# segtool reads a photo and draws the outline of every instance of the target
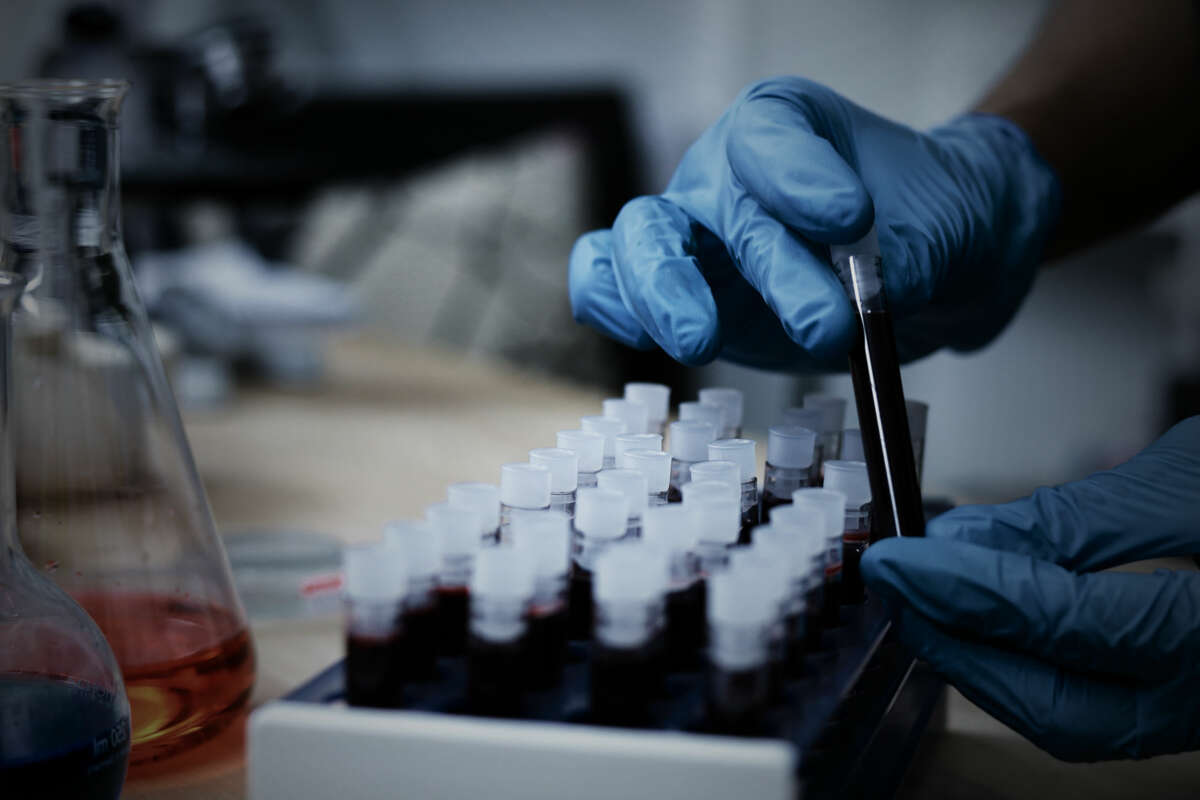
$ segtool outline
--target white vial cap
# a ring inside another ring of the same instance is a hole
[[[514,513],[510,532],[516,549],[527,554],[532,564],[536,577],[542,578],[563,575],[567,572],[570,556],[570,518],[563,512],[547,510],[519,510]]]
[[[845,497],[846,508],[858,509],[871,501],[871,492],[866,464],[861,461],[833,460],[824,463],[824,483],[826,489],[841,492]]]
[[[400,549],[376,542],[345,547],[342,552],[343,572],[343,592],[348,597],[366,600],[398,600],[404,597],[407,591],[407,572],[402,553]]]
[[[851,461],[865,461],[865,456],[862,443],[861,429],[851,428],[843,430],[843,437],[841,454],[842,460]]]
[[[642,540],[648,544],[665,549],[670,552],[688,551],[696,541],[697,523],[696,518],[696,506],[674,503],[649,508],[645,511],[642,521]]]
[[[730,484],[716,481],[695,481],[682,486],[683,504],[691,509],[695,515],[696,531],[695,540],[712,543],[732,544],[736,542],[740,533],[741,519],[741,508],[738,494],[729,492]]]
[[[556,444],[557,448],[571,451],[575,453],[578,459],[578,472],[591,473],[599,471],[603,466],[603,462],[605,446],[605,437],[599,433],[580,430],[563,430],[556,433]]]
[[[756,447],[753,439],[736,438],[732,439],[720,439],[708,444],[708,456],[710,461],[729,461],[735,463],[738,467],[741,482],[746,482],[755,478],[757,470]]]
[[[622,461],[623,453],[632,450],[662,450],[662,436],[658,434],[636,434],[628,433],[617,436],[614,441],[614,454],[617,467],[624,468]]]
[[[576,529],[588,538],[607,539],[617,539],[624,535],[627,529],[629,513],[629,504],[624,493],[603,488],[588,487],[579,489],[577,493],[575,524]]]
[[[527,556],[511,547],[503,546],[482,548],[477,552],[475,564],[470,583],[470,591],[473,596],[517,600],[526,600],[532,597],[534,589],[534,577]]]
[[[807,569],[814,543],[823,541],[822,516],[814,510],[818,523],[813,533],[807,536],[800,536],[774,524],[774,513],[771,522],[757,527],[753,531],[753,547],[761,552],[768,554],[780,561],[789,577],[793,579],[803,577]]]
[[[386,546],[399,548],[405,561],[410,579],[426,577],[436,574],[439,566],[439,551],[437,539],[429,526],[424,521],[408,520],[400,520],[387,523],[384,528],[384,541]]]
[[[479,547],[481,526],[479,513],[472,509],[444,502],[428,506],[425,513],[426,521],[430,528],[437,543],[439,553],[442,558],[472,554]]]
[[[719,432],[723,426],[724,411],[721,406],[715,404],[694,401],[679,403],[679,419],[685,421],[700,421],[707,422],[713,426],[715,431]]]
[[[550,502],[552,477],[549,469],[543,466],[519,462],[501,465],[500,499],[503,504],[515,508],[538,509],[549,507]]]
[[[780,558],[767,548],[759,545],[752,545],[748,547],[735,548],[730,555],[731,568],[735,573],[739,572],[753,580],[759,582],[763,590],[774,599],[777,608],[786,598],[790,588],[789,584],[791,577],[788,561]]]
[[[920,401],[906,399],[905,404],[910,437],[914,439],[920,439],[925,437],[926,433],[929,408],[928,404]]]
[[[843,536],[845,522],[846,497],[842,492],[827,488],[806,487],[793,491],[793,508],[815,507],[823,514],[826,538],[830,539]],[[772,509],[771,518],[775,521],[776,509]]]
[[[729,461],[701,461],[691,465],[689,472],[691,482],[711,483],[716,482],[724,484],[728,487],[728,493],[740,502],[741,490],[741,470],[735,462]],[[686,497],[686,483],[681,490]]]
[[[646,433],[648,429],[648,409],[644,404],[621,398],[610,398],[603,401],[603,416],[620,419],[624,424],[623,433]]]
[[[639,518],[648,505],[648,491],[646,478],[642,472],[630,469],[610,469],[599,472],[597,478],[597,488],[621,492],[626,497],[628,505],[628,516]]]
[[[830,249],[831,261],[835,264],[852,256],[861,256],[879,258],[880,254],[877,232],[874,224],[863,237],[853,243],[831,245]]]
[[[772,507],[769,526],[761,526],[752,532],[753,541],[757,542],[761,530],[765,540],[769,541],[773,538],[784,538],[799,549],[801,562],[806,562],[813,553],[823,551],[826,542],[833,538],[841,540],[843,526],[840,522],[835,535],[831,533],[827,523],[826,512],[816,504],[794,504]],[[770,527],[770,533],[763,529]]]
[[[629,450],[622,454],[622,461],[617,462],[620,467],[637,471],[642,473],[646,479],[648,494],[660,494],[668,491],[670,483],[671,464],[672,458],[670,454],[657,450],[643,449],[645,450]]]
[[[500,512],[499,488],[494,485],[476,482],[463,482],[450,485],[447,490],[447,498],[450,505],[471,509],[480,514],[481,534],[488,534],[499,528]]]
[[[612,458],[615,454],[614,449],[615,437],[625,432],[625,422],[619,418],[603,416],[585,416],[580,419],[581,430],[599,434],[604,437],[603,456]]]
[[[629,601],[653,602],[665,592],[669,583],[669,572],[667,563],[660,554],[638,542],[629,541],[617,544],[606,549],[597,558],[594,570],[593,594],[596,602]]]
[[[538,448],[529,451],[529,459],[531,464],[544,467],[551,472],[551,493],[567,493],[575,491],[577,486],[579,467],[579,459],[576,453],[570,449],[550,448]]]
[[[725,570],[709,577],[707,589],[707,615],[710,623],[740,626],[771,624],[779,610],[770,593],[751,576],[735,570]]]
[[[784,410],[782,416],[784,425],[794,425],[810,429],[818,433],[822,432],[824,425],[824,412],[819,408],[788,407]]]
[[[741,390],[732,388],[716,387],[701,389],[698,393],[698,400],[702,403],[714,404],[723,409],[722,424],[725,428],[736,428],[741,426],[743,418],[744,396]]]
[[[667,419],[669,406],[670,390],[668,386],[656,383],[632,382],[624,384],[624,399],[642,404],[646,407],[649,421],[660,424]]]
[[[784,425],[782,426],[773,426],[768,429],[768,438],[766,462],[772,466],[786,468],[809,468],[813,462],[816,437],[815,431],[803,427]]]
[[[820,433],[827,433],[840,432],[843,428],[847,402],[845,398],[825,393],[809,393],[804,395],[803,402],[805,408],[818,409],[823,413]]]
[[[710,422],[699,420],[681,420],[670,424],[669,431],[670,454],[676,459],[686,462],[695,462],[707,460],[707,445],[716,439],[716,427]]]

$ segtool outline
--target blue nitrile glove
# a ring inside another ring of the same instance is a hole
[[[1003,505],[962,507],[929,522],[926,538],[888,539],[872,545],[862,559],[861,571],[873,596],[882,597],[896,615],[902,641],[980,706],[1052,754],[1068,760],[1144,757],[1200,748],[1200,572],[1160,570],[1152,574],[1093,571],[1140,559],[1200,552],[1200,417],[1192,417],[1176,426],[1128,463],[1078,482],[1039,490],[1030,497]]]
[[[966,114],[926,134],[889,121],[859,107],[825,87],[802,78],[784,77],[755,83],[742,92],[729,110],[690,147],[663,195],[636,198],[623,208],[611,229],[588,233],[577,242],[570,258],[570,297],[576,318],[630,346],[648,349],[656,344],[681,363],[700,364],[721,357],[757,367],[779,369],[844,368],[853,325],[852,310],[832,270],[827,245],[854,242],[876,224],[884,263],[887,296],[894,312],[901,359],[910,360],[947,345],[961,350],[983,346],[1005,326],[1029,289],[1044,241],[1057,215],[1059,188],[1052,170],[1035,153],[1028,137],[1013,123],[992,115]]]

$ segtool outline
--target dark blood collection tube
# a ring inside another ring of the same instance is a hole
[[[579,458],[574,450],[560,448],[537,448],[529,451],[529,459],[531,464],[542,466],[551,471],[551,481],[550,510],[561,512],[567,515],[568,519],[574,516],[576,494],[579,472]]]
[[[853,306],[858,322],[858,331],[850,353],[849,364],[871,489],[874,529],[871,540],[895,535],[921,536],[925,533],[920,485],[910,432],[892,323],[885,296],[882,264],[876,232],[873,227],[866,237],[850,245],[832,247],[831,254],[834,268]]]
[[[596,484],[596,475],[603,468],[605,439],[603,434],[581,430],[563,430],[556,433],[556,448],[574,452],[578,460],[578,469],[576,481],[576,490],[584,488],[594,488]]]
[[[648,509],[668,504],[669,487],[672,458],[670,454],[658,449],[630,449],[619,454],[620,462],[623,468],[639,472],[645,477],[647,486],[646,505]],[[661,441],[661,437],[654,436]]]
[[[669,580],[664,599],[664,627],[663,642],[669,667],[678,670],[695,670],[701,665],[705,634],[704,582],[700,569],[700,559],[695,551],[697,531],[695,506],[672,505],[648,509],[643,521],[643,542],[668,564]]]
[[[774,597],[753,575],[731,568],[708,578],[707,610],[708,632],[708,707],[711,726],[716,730],[729,733],[754,734],[760,732],[769,703],[770,689],[770,651],[773,632],[778,620],[778,609]]]
[[[467,701],[469,709],[475,714],[510,717],[520,715],[528,682],[528,614],[534,592],[534,577],[524,554],[511,547],[485,547],[478,552],[470,588],[470,628],[467,650]]]
[[[484,543],[494,543],[499,540],[500,530],[500,501],[499,488],[491,484],[475,482],[463,482],[450,485],[447,490],[447,501],[450,505],[473,510],[479,514],[480,522],[480,540]]]
[[[669,451],[671,455],[671,462],[668,492],[668,502],[677,503],[682,501],[681,486],[691,480],[690,468],[693,464],[707,460],[707,447],[716,437],[716,428],[714,424],[704,420],[694,419],[672,422],[669,427]]]
[[[593,611],[592,596],[593,568],[596,560],[603,551],[624,536],[628,523],[628,500],[622,492],[598,488],[578,489],[574,533],[571,546],[572,558],[568,583],[568,634],[571,639],[586,640],[591,638]]]
[[[818,411],[820,415],[818,444],[822,452],[822,462],[841,458],[843,429],[847,400],[842,397],[821,392],[811,392],[803,395],[803,405],[805,409]],[[823,469],[818,476],[815,486],[823,486]]]
[[[793,508],[814,508],[818,510],[824,523],[818,537],[821,551],[820,561],[823,572],[823,591],[820,597],[819,623],[825,630],[840,626],[841,622],[843,555],[843,536],[845,520],[845,496],[840,492],[822,488],[804,488],[793,493]],[[809,614],[815,613],[810,606]]]
[[[846,497],[843,538],[842,604],[853,604],[865,601],[866,595],[860,569],[861,556],[870,543],[872,499],[866,463],[840,460],[826,463],[825,488],[840,492]]]
[[[750,541],[752,529],[760,523],[760,509],[758,493],[756,444],[753,439],[733,438],[729,439],[719,439],[709,444],[708,449],[709,460],[713,462],[727,461],[736,465],[738,470],[736,478],[739,484],[741,512],[741,530],[738,542],[745,543]]]
[[[513,515],[519,511],[546,510],[550,508],[552,492],[552,471],[545,466],[533,463],[515,462],[502,465],[501,470],[500,495],[500,540],[503,544],[509,541],[509,532]]]
[[[761,505],[761,522],[769,522],[771,508],[792,503],[792,494],[795,490],[813,485],[812,468],[815,456],[817,434],[814,430],[786,424],[769,428],[766,460]]]
[[[436,590],[439,566],[438,547],[433,531],[428,524],[422,521],[405,520],[388,523],[384,530],[384,544],[401,552],[406,567],[407,587],[403,618],[405,655],[404,668],[406,679],[412,681],[431,680],[436,674],[436,662],[439,646],[438,606]]]
[[[405,649],[403,615],[407,586],[405,567],[401,553],[395,548],[378,544],[347,547],[343,555],[343,608],[346,639],[345,682],[347,704],[355,706],[390,708],[400,707],[403,698]]]
[[[593,585],[594,626],[590,684],[591,718],[597,723],[636,727],[650,723],[650,703],[662,693],[664,671],[662,635],[663,631],[663,599],[668,583],[668,564],[661,552],[639,541],[623,541],[607,549],[596,561]]]
[[[648,506],[648,491],[646,477],[642,472],[630,469],[614,468],[602,470],[598,477],[598,488],[618,492],[624,495],[627,501],[627,522],[623,537],[636,538],[640,536],[642,515]]]
[[[744,405],[744,394],[741,390],[725,387],[711,387],[700,389],[698,393],[699,403],[718,406],[721,410],[721,416],[717,431],[717,439],[732,439],[741,437]]]
[[[528,614],[527,649],[529,660],[527,671],[528,686],[533,689],[545,689],[558,684],[562,677],[566,657],[568,616],[567,580],[570,542],[570,519],[563,511],[517,512],[513,518],[511,531],[515,548],[526,559],[526,567],[534,574],[534,591]]]
[[[439,503],[426,508],[426,519],[436,543],[438,554],[438,569],[436,579],[436,609],[437,625],[436,636],[437,652],[444,656],[459,656],[464,654],[469,623],[469,588],[476,553],[480,546],[481,517],[475,510],[446,503]]]

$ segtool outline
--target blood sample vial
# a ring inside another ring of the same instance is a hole
[[[527,646],[528,613],[534,590],[534,579],[524,555],[511,547],[482,548],[478,554],[470,588],[471,619],[468,652],[467,705],[474,714],[509,717],[520,715],[527,683],[526,671],[529,661]]]
[[[570,521],[565,513],[556,511],[526,512],[514,514],[511,530],[515,549],[525,557],[527,567],[534,574],[534,590],[528,617],[527,642],[527,679],[530,689],[542,689],[552,687],[561,681],[566,656],[567,634],[567,580],[570,538]]]
[[[438,570],[436,578],[436,648],[439,655],[458,656],[464,654],[469,622],[469,587],[476,552],[480,546],[481,517],[472,509],[440,503],[426,508],[426,520],[435,541],[438,553]]]
[[[604,550],[625,535],[628,522],[628,500],[623,492],[597,488],[578,489],[574,534],[572,538],[572,556],[568,588],[568,635],[571,639],[586,640],[591,638],[593,613],[592,590],[592,571],[595,561]]]
[[[676,504],[647,510],[643,522],[643,541],[668,563],[669,583],[664,602],[665,616],[663,643],[668,667],[677,670],[695,670],[701,665],[705,633],[704,581],[700,571],[700,560],[694,551],[697,532],[696,507]]]
[[[669,503],[678,503],[682,501],[681,486],[691,479],[690,469],[693,464],[707,460],[707,445],[716,439],[716,428],[713,423],[702,420],[680,420],[669,425],[669,451],[671,455],[670,475],[667,498]]]
[[[404,671],[406,679],[412,681],[430,680],[435,676],[439,637],[436,587],[439,564],[437,545],[434,534],[427,523],[423,521],[402,520],[389,523],[384,530],[384,543],[401,551],[407,577],[407,591],[403,615],[404,645]]]
[[[861,558],[870,541],[872,520],[871,516],[872,498],[867,467],[864,462],[839,460],[826,462],[826,488],[842,492],[846,497],[846,503],[842,544],[843,575],[841,591],[843,604],[855,604],[864,602],[866,598],[865,587],[861,576],[860,565]]]
[[[348,548],[344,552],[343,608],[346,639],[345,683],[347,703],[354,706],[393,708],[401,704],[404,685],[404,654],[403,615],[407,584],[402,554],[393,546],[373,544]]]
[[[755,443],[752,439],[733,438],[731,439],[719,439],[709,444],[708,453],[710,461],[728,461],[737,465],[738,469],[742,521],[739,543],[748,543],[751,538],[751,531],[760,521],[760,513],[757,478],[757,464]]]
[[[650,703],[661,693],[663,674],[660,637],[662,633],[663,599],[668,580],[667,563],[656,551],[643,543],[630,541],[617,544],[605,551],[597,561],[593,585],[595,614],[590,689],[591,717],[596,723],[626,726],[642,726],[649,722]]]
[[[729,570],[709,578],[707,614],[709,632],[708,715],[712,728],[722,732],[753,735],[761,730],[769,699],[769,653],[771,630],[778,614],[773,598],[752,576]]]
[[[815,446],[817,435],[814,431],[797,426],[783,425],[769,428],[767,452],[761,507],[761,522],[769,522],[771,508],[791,503],[793,491],[811,485]]]
[[[592,488],[596,486],[596,475],[603,467],[605,438],[602,434],[581,430],[563,430],[556,433],[556,448],[574,452],[578,460],[578,470],[576,484],[576,489],[585,488]]]

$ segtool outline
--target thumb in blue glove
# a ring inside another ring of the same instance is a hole
[[[1052,754],[1067,760],[1143,757],[1200,748],[1200,707],[1194,700],[1200,690],[1200,573],[1159,571],[1149,575],[1091,570],[1148,557],[1191,554],[1200,550],[1200,416],[1177,425],[1144,452],[1120,467],[1001,506],[975,506],[952,511],[930,522],[925,539],[889,539],[875,544],[862,558],[862,574],[872,592],[893,608],[902,641],[980,706]]]

